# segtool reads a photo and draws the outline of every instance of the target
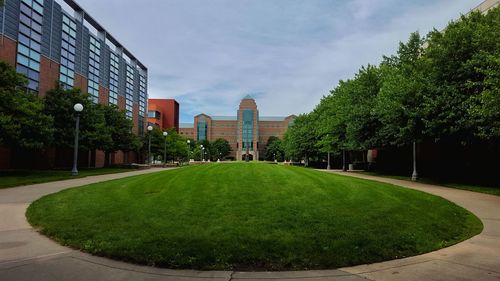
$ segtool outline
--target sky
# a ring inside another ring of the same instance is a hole
[[[418,31],[424,35],[434,28],[441,30],[451,21],[466,13],[479,4],[482,0],[348,0],[184,0],[77,0],[79,4],[139,60],[148,68],[148,93],[150,98],[174,98],[180,103],[180,122],[193,122],[193,116],[202,113],[213,115],[235,115],[241,99],[249,93],[255,99],[261,116],[285,116],[309,112],[342,80],[352,78],[361,66],[369,64],[379,64],[383,55],[394,54],[400,41],[406,41],[411,32]]]

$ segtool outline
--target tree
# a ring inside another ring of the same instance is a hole
[[[309,157],[316,152],[315,143],[316,145],[316,136],[312,134],[313,130],[313,122],[308,114],[301,114],[294,120],[294,124],[287,131],[284,136],[284,145],[285,153],[287,158],[295,160],[304,159],[305,164],[307,167]]]
[[[270,161],[274,161],[275,159],[278,161],[284,161],[285,152],[284,151],[282,141],[278,137],[274,136],[270,136],[268,139],[265,152],[265,160]]]
[[[120,150],[125,152],[137,150],[142,145],[137,137],[132,132],[133,124],[131,120],[127,118],[125,112],[121,110],[115,105],[108,106],[104,106],[101,108],[104,113],[105,122],[105,126],[110,136],[110,142],[105,143],[103,147],[105,154],[105,166],[110,165],[110,154]]]
[[[157,127],[153,127],[153,129],[151,132],[147,132],[142,139],[143,146],[141,150],[145,153],[148,153],[149,137],[151,134],[151,156],[153,159],[157,159],[178,161],[182,159],[187,159],[189,150],[189,148],[186,141],[187,139],[178,134],[174,129],[170,129],[165,131],[168,133],[167,137],[163,136],[163,131]],[[166,159],[163,158],[166,151]]]
[[[174,128],[168,130],[167,145],[167,160],[171,159],[174,161],[186,160],[188,158],[189,152],[189,148],[187,144],[187,139],[184,137],[178,134]]]
[[[52,127],[53,121],[52,117],[44,113],[44,105],[42,101],[32,93],[26,90],[27,80],[12,67],[5,62],[0,60],[0,144],[16,147],[32,149],[45,147],[51,142],[53,135],[53,131]]]
[[[426,133],[436,139],[451,142],[469,143],[477,137],[479,128],[480,135],[482,125],[489,123],[481,113],[487,113],[490,106],[495,106],[487,101],[490,91],[498,88],[498,84],[492,88],[490,82],[494,81],[494,72],[488,73],[487,69],[496,65],[494,58],[498,58],[499,51],[498,38],[500,34],[498,24],[500,10],[496,8],[483,15],[478,12],[473,12],[466,16],[462,16],[459,20],[450,23],[443,32],[434,31],[429,34],[429,46],[426,51],[425,59],[429,61],[429,71],[431,82],[434,86],[424,105],[427,115],[425,119]],[[485,105],[485,110],[477,110]]]
[[[422,140],[424,136],[424,113],[422,109],[424,99],[430,88],[428,75],[426,69],[426,61],[420,58],[423,54],[423,40],[418,33],[412,33],[407,44],[401,43],[396,56],[386,57],[381,65],[381,84],[380,91],[375,101],[374,106],[377,118],[381,121],[377,133],[378,141],[372,142],[381,145],[398,145],[396,146],[408,145],[413,142]]]
[[[345,123],[346,129],[346,145],[349,150],[365,150],[377,146],[376,134],[379,127],[380,123],[373,109],[374,104],[380,88],[380,68],[370,65],[366,67],[362,67],[356,75],[354,80],[341,84],[341,87],[345,87],[346,93],[345,97],[347,100],[342,111],[345,116],[345,120],[349,120]]]
[[[75,103],[81,103],[84,108],[80,115],[80,140],[79,147],[90,150],[97,149],[106,149],[112,141],[110,131],[106,128],[105,115],[102,106],[94,104],[89,100],[87,95],[82,94],[79,89],[63,89],[60,84],[56,84],[55,88],[47,92],[44,103],[46,113],[54,118],[54,146],[71,148],[74,144],[75,122],[75,113],[73,107]]]
[[[224,139],[220,138],[211,143],[210,145],[212,152],[213,160],[218,159],[222,159],[229,155],[230,151],[231,151],[231,147],[228,141]]]

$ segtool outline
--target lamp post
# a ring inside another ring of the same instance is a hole
[[[164,163],[163,165],[165,168],[166,164],[166,142],[168,134],[168,132],[163,132],[163,136],[165,137],[164,140],[164,158],[163,156]]]
[[[201,163],[204,159],[203,158],[203,152],[204,148],[203,145],[200,145],[200,159],[201,157],[200,161]]]
[[[416,152],[416,141],[413,141],[413,166],[412,181],[417,181],[418,177],[417,169]]]
[[[83,105],[79,103],[76,103],[73,107],[76,113],[76,121],[75,132],[74,149],[74,153],[73,166],[71,174],[74,176],[78,175],[77,165],[78,155],[78,151],[79,131],[79,123],[80,113],[83,109]]]
[[[149,136],[148,149],[148,157],[147,164],[150,165],[151,163],[151,157],[150,159],[151,153],[151,132],[153,129],[153,128],[150,124],[147,128]]]
[[[327,161],[327,170],[330,170],[331,169],[330,162],[330,152],[328,152]]]
[[[342,169],[343,171],[347,171],[346,160],[346,154],[344,149],[343,151],[343,164]]]
[[[190,140],[188,138],[187,142],[188,148],[188,162],[189,164],[191,157],[190,159],[191,148],[190,144]]]
[[[202,161],[205,162],[205,147],[203,147],[202,150]]]

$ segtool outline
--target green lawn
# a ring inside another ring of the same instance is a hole
[[[78,176],[71,176],[71,170],[24,170],[4,171],[0,171],[0,189],[10,187],[55,181],[97,175],[133,171],[132,169],[120,168],[96,168],[94,169],[80,169]]]
[[[201,165],[110,181],[67,190],[41,198],[28,208],[27,215],[29,222],[44,234],[66,245],[94,254],[137,263],[173,268],[257,270],[314,269],[333,268],[405,257],[431,251],[454,244],[481,232],[482,225],[479,219],[464,209],[444,199],[417,191],[386,184],[336,175],[297,167],[254,163],[230,163]]]
[[[500,186],[496,187],[461,183],[456,183],[436,180],[428,178],[419,178],[418,182],[430,184],[440,185],[441,186],[471,191],[489,194],[500,196]],[[411,177],[409,176],[391,175],[374,172],[358,172],[360,173],[369,175],[385,177],[397,179],[410,181]]]

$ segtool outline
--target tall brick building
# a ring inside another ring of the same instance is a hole
[[[0,10],[0,59],[9,63],[28,78],[27,90],[42,97],[59,82],[66,88],[79,88],[83,92],[88,94],[92,101],[106,105],[113,104],[126,111],[127,117],[134,121],[133,132],[139,135],[143,135],[146,121],[148,69],[130,52],[124,47],[105,29],[74,1],[68,0],[6,0]],[[93,152],[94,165],[99,167],[103,163],[97,163],[103,156],[103,152]],[[123,161],[123,155],[117,155],[117,162]]]
[[[231,157],[237,160],[244,160],[247,153],[250,159],[262,159],[269,137],[274,136],[282,138],[288,127],[292,124],[296,116],[292,115],[285,117],[272,117],[260,116],[254,99],[247,95],[240,103],[236,116],[211,116],[204,114],[200,114],[194,117],[194,123],[180,123],[180,134],[186,137],[199,141],[205,140],[212,141],[221,138],[227,140],[231,147]]]
[[[177,101],[173,99],[148,99],[148,124],[156,126],[163,130],[164,129],[168,129],[175,128],[178,133],[179,131],[179,105]]]

